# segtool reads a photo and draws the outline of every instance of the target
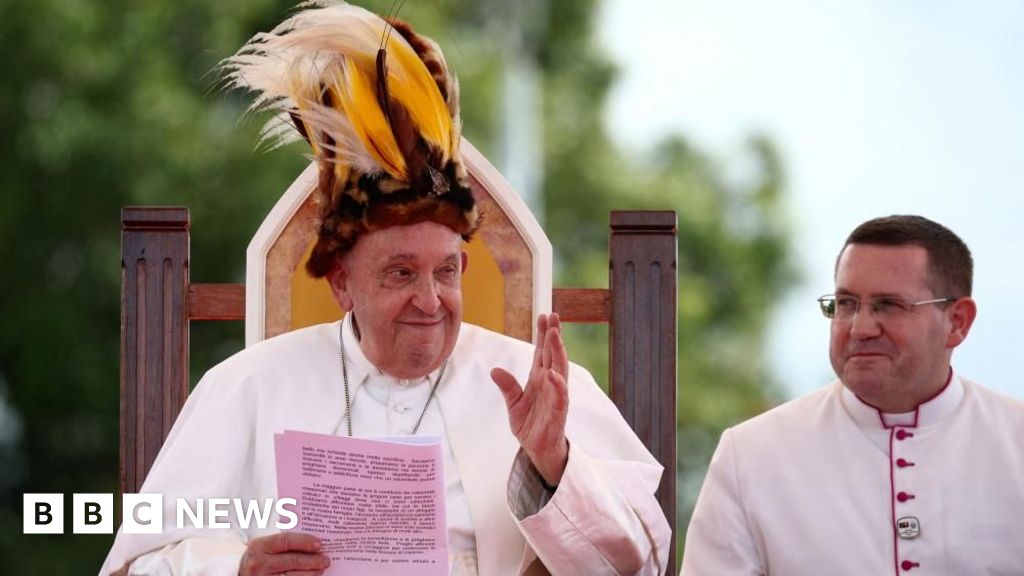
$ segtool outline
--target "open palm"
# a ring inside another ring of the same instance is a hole
[[[540,314],[537,320],[538,340],[531,369],[525,386],[521,386],[515,376],[502,368],[494,368],[490,375],[503,394],[508,409],[511,431],[548,485],[557,485],[560,480],[568,458],[568,446],[565,434],[565,426],[568,407],[568,357],[560,332],[560,321],[557,314],[546,315]]]

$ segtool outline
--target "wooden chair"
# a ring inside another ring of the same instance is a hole
[[[610,395],[632,428],[666,469],[657,496],[671,524],[675,524],[676,290],[676,213],[671,211],[613,211],[610,218],[610,288],[552,288],[552,247],[531,213],[495,168],[464,139],[462,148],[476,199],[486,218],[476,238],[467,245],[471,264],[464,279],[465,320],[529,341],[533,335],[533,320],[538,313],[556,311],[564,322],[608,323],[610,327]],[[273,208],[248,247],[246,284],[199,284],[189,280],[189,214],[186,207],[126,207],[122,209],[122,307],[119,489],[124,493],[137,493],[188,394],[189,322],[196,320],[245,320],[247,345],[296,328],[341,317],[325,283],[312,281],[303,270],[313,239],[311,193],[316,182],[316,166],[308,167]],[[674,571],[674,550],[668,566]]]

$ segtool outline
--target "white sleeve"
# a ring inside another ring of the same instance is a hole
[[[136,558],[130,565],[127,576],[237,576],[241,557],[245,550],[245,544],[233,539],[223,538],[190,538]]]
[[[672,533],[654,493],[661,476],[661,466],[654,464],[632,461],[594,459],[576,445],[570,443],[568,463],[557,490],[549,498],[528,458],[521,449],[514,463],[508,489],[509,505],[519,528],[532,549],[550,572],[558,575],[643,574],[663,574],[667,563]]]
[[[680,576],[764,576],[766,571],[752,536],[740,491],[731,430],[725,430],[713,457],[688,528]]]
[[[163,530],[158,534],[126,534],[119,529],[113,546],[100,572],[101,576],[112,574],[235,575],[249,535],[239,528],[232,517],[230,529],[188,528],[177,527],[176,502],[183,499],[193,506],[201,499],[213,497],[248,496],[241,486],[251,472],[252,426],[248,419],[251,409],[243,404],[252,400],[239,392],[233,380],[219,377],[224,372],[216,368],[207,374],[188,398],[139,493],[161,495],[163,502]]]

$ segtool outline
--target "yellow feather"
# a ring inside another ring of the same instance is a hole
[[[340,102],[356,133],[374,159],[393,177],[400,180],[407,180],[407,166],[387,119],[377,101],[372,83],[365,73],[348,60],[344,68],[344,80],[335,74],[328,85],[334,97]]]
[[[343,162],[368,174],[384,170],[398,180],[409,181],[409,168],[377,97],[376,58],[381,39],[387,38],[388,93],[408,114],[407,119],[430,147],[440,152],[442,166],[457,156],[461,129],[457,111],[457,86],[450,81],[448,104],[426,66],[409,43],[376,15],[355,6],[323,0],[312,0],[300,11],[268,33],[257,35],[233,57],[224,62],[230,84],[255,90],[258,97],[251,108],[276,110],[288,114],[295,112],[306,131],[316,157],[330,156],[330,162]],[[330,106],[324,105],[320,95],[326,86],[333,96]],[[279,137],[273,144],[284,143]]]
[[[423,62],[406,42],[393,39],[388,42],[388,89],[392,98],[404,106],[409,112],[424,138],[441,149],[445,163],[452,157],[453,150],[452,133],[452,123],[449,109],[435,81]]]

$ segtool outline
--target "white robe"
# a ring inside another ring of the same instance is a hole
[[[672,533],[654,495],[662,470],[586,370],[572,363],[569,378],[570,403],[566,432],[570,445],[569,463],[558,489],[535,515],[531,509],[530,474],[511,471],[520,449],[509,428],[505,402],[489,375],[491,368],[501,366],[525,382],[533,357],[532,345],[464,323],[445,377],[435,400],[443,416],[447,442],[455,458],[475,530],[478,568],[481,575],[522,574],[538,556],[553,574],[663,573]],[[338,323],[298,330],[250,347],[210,370],[189,397],[140,492],[164,494],[164,533],[159,535],[127,535],[119,532],[100,574],[115,572],[144,553],[160,550],[166,559],[159,573],[175,574],[234,575],[247,541],[275,530],[243,529],[224,530],[174,529],[174,500],[219,497],[264,499],[277,496],[273,435],[287,429],[332,434],[343,428],[345,402],[339,363]],[[518,471],[529,462],[520,455]],[[362,380],[350,372],[350,385]]]
[[[1024,403],[954,376],[944,391],[911,413],[890,419],[861,401],[838,382],[725,431],[715,453],[688,530],[682,570],[682,576],[783,575],[877,576],[887,574],[969,576],[1010,576],[1024,573]],[[912,518],[918,521],[919,535],[902,539],[896,531],[897,521]]]

